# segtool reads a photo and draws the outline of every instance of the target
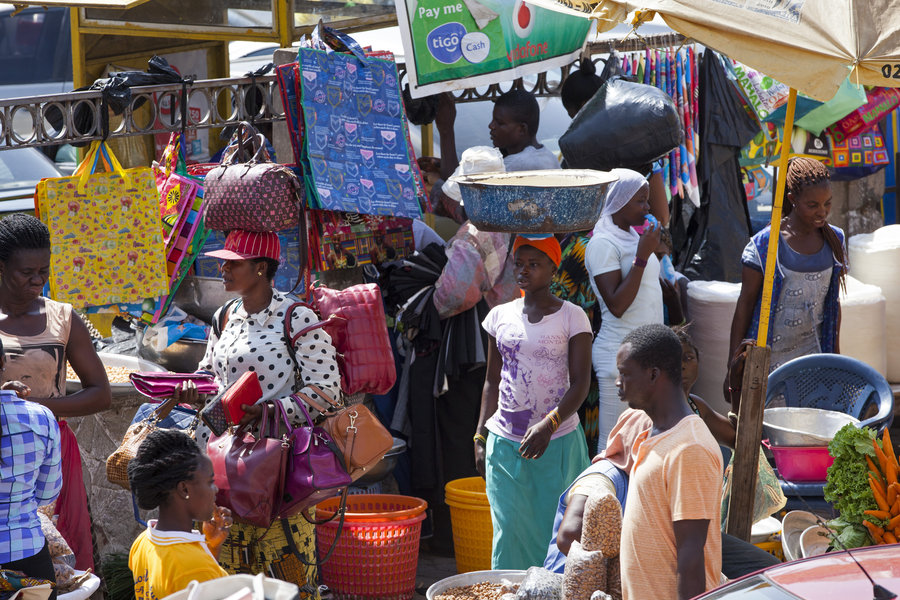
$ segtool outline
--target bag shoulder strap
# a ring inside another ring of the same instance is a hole
[[[217,320],[214,321],[212,325],[213,332],[217,338],[221,336],[222,331],[227,323],[233,308],[242,299],[238,298],[233,298],[224,304]]]

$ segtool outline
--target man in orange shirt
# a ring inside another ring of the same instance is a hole
[[[632,408],[646,411],[654,426],[639,435],[632,449],[634,460],[623,521],[620,557],[623,600],[643,600],[653,598],[687,600],[718,585],[721,578],[721,535],[719,525],[723,466],[720,449],[703,421],[690,410],[681,388],[681,342],[669,328],[659,324],[639,327],[626,336],[616,356],[618,375],[616,383],[620,398]]]

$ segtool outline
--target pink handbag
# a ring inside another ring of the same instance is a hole
[[[322,319],[333,321],[324,329],[332,338],[332,343],[337,351],[341,377],[341,387],[344,393],[350,395],[361,392],[376,394],[384,394],[392,388],[396,380],[396,367],[387,328],[381,291],[376,283],[355,285],[341,290],[315,286],[310,292],[314,307]]]
[[[212,375],[204,373],[174,373],[152,372],[134,372],[129,375],[131,381],[136,390],[143,395],[155,399],[171,397],[174,393],[177,385],[190,380],[196,384],[198,393],[203,394],[218,394],[218,387]]]
[[[220,231],[229,231],[235,229],[263,232],[276,232],[298,226],[305,201],[304,189],[295,173],[288,166],[260,160],[266,146],[260,136],[251,136],[254,153],[249,162],[239,163],[235,160],[244,155],[244,131],[238,130],[239,149],[218,166],[209,171],[205,178],[205,197],[207,204],[205,222],[207,228]],[[252,127],[243,122],[239,127]]]

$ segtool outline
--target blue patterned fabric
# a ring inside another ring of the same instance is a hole
[[[0,564],[33,556],[43,548],[45,541],[37,514],[37,507],[52,503],[57,497],[62,484],[60,437],[59,426],[50,410],[36,403],[20,399],[11,391],[0,391],[0,426],[2,430],[0,441]]]
[[[831,279],[824,307],[824,317],[821,329],[820,345],[822,353],[834,353],[837,337],[837,319],[839,308],[839,283],[842,264],[835,257]],[[767,226],[751,238],[751,243],[755,249],[758,261],[765,273],[768,246],[771,228]],[[776,256],[776,267],[773,286],[771,311],[773,312],[778,303],[783,282],[783,275],[779,261]],[[750,339],[755,339],[758,335],[761,307],[761,295],[757,299],[750,327],[744,337]],[[838,237],[842,246],[846,246],[844,232],[839,228],[829,225]],[[772,327],[768,328],[767,345],[771,345]],[[754,265],[747,265],[753,268],[759,268]]]

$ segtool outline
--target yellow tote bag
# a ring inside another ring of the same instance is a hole
[[[124,169],[105,142],[95,141],[72,177],[45,179],[36,188],[36,209],[42,221],[48,226],[51,236],[51,265],[50,294],[53,299],[69,303],[78,308],[116,303],[137,303],[169,292],[159,206],[159,193],[150,167]]]

